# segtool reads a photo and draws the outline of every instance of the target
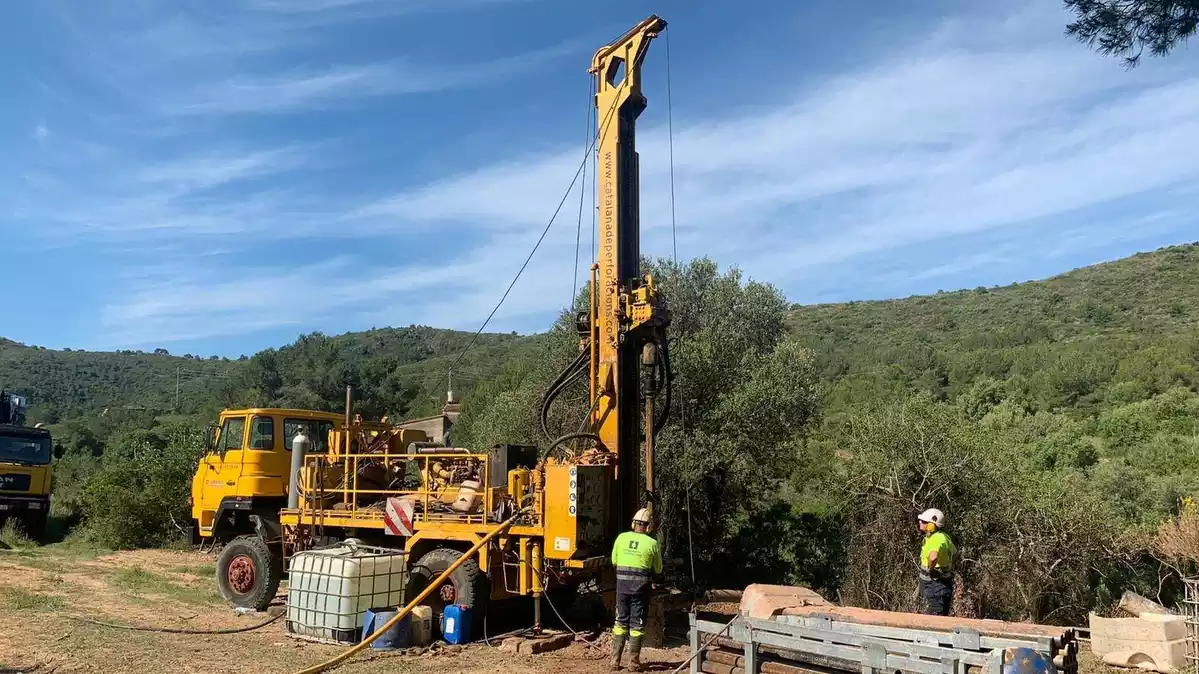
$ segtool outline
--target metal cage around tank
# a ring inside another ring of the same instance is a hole
[[[1199,674],[1199,578],[1183,578],[1184,588],[1183,611],[1185,616],[1186,632],[1185,644],[1186,660],[1186,671],[1192,674]]]
[[[293,636],[324,643],[344,644],[358,642],[367,610],[392,609],[406,605],[409,576],[406,553],[402,550],[373,546],[347,541],[333,546],[301,552],[291,558],[285,622],[286,631]]]

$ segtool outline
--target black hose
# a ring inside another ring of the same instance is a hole
[[[550,385],[543,396],[542,404],[540,412],[540,419],[543,432],[547,440],[551,438],[548,431],[547,419],[549,409],[555,399],[571,378],[577,375],[586,352],[581,352],[557,377]]]
[[[572,433],[564,435],[560,437],[552,443],[542,455],[542,460],[545,460],[552,453],[554,449],[571,440],[578,439],[589,439],[595,441],[601,448],[604,447],[601,437],[593,433],[587,433]]]
[[[664,427],[668,420],[672,404],[673,372],[670,365],[668,342],[664,339],[657,339],[652,343],[658,354],[656,366],[659,372],[664,390],[664,398],[661,412],[653,422],[653,432],[656,436]]]
[[[248,632],[263,628],[275,622],[284,616],[286,612],[282,611],[266,620],[253,625],[238,628],[208,629],[178,628],[135,626],[103,622],[81,616],[71,615],[65,615],[68,619],[79,622],[109,628],[145,632],[196,635],[222,635]]]
[[[672,410],[673,383],[674,375],[671,365],[668,340],[663,339],[661,347],[663,370],[666,393],[664,401],[661,423],[655,426],[655,433],[661,430],[667,421]]]
[[[584,365],[575,369],[569,373],[569,376],[552,389],[548,390],[543,400],[540,417],[543,431],[547,440],[553,439],[548,430],[548,417],[551,406],[561,393],[588,373],[588,369],[585,362]]]
[[[554,437],[549,433],[548,422],[549,411],[554,401],[566,387],[573,383],[589,369],[590,351],[584,350],[563,370],[548,388],[543,398],[540,413],[540,425],[546,439],[550,440]]]

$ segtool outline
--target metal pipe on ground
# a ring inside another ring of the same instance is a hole
[[[759,652],[771,656],[784,660],[803,663],[812,667],[832,671],[858,671],[861,663],[840,658],[828,657],[812,653],[807,653],[763,644],[758,646]],[[1071,674],[1077,671],[1077,662],[1059,654],[1053,658],[1054,665],[1060,674]],[[718,649],[735,653],[743,652],[744,644],[726,637],[716,638],[713,645]]]
[[[884,611],[851,607],[823,606],[804,606],[783,609],[782,615],[807,616],[827,616],[837,620],[861,624],[951,632],[960,627],[976,629],[982,635],[1001,637],[1018,636],[1051,637],[1058,641],[1059,646],[1076,640],[1076,633],[1072,628],[1068,628],[993,620],[957,618]]]
[[[799,662],[833,671],[859,671],[861,667],[860,663],[840,658],[829,657],[766,645],[759,645],[758,649],[760,653],[772,655],[781,659]],[[718,638],[714,644],[722,649],[727,649],[735,652],[743,650],[744,644],[729,638]]]
[[[915,659],[911,664],[947,656],[961,658],[965,674],[980,674],[988,653],[1011,647],[1029,647],[1051,658],[1057,671],[1063,674],[1077,674],[1077,642],[1072,640],[1073,632],[1065,628],[1046,628],[1056,631],[1059,636],[1016,635],[1000,632],[995,636],[981,637],[977,630],[966,627],[954,632],[913,624],[927,616],[893,615],[892,625],[880,624],[888,621],[845,620],[842,616],[829,616],[828,607],[818,607],[824,610],[806,617],[817,621],[813,624],[799,623],[784,617],[771,620],[748,619],[749,635],[744,630],[728,636],[716,635],[714,652],[730,653],[715,658],[740,657],[746,650],[745,639],[752,638],[763,661],[808,669],[847,672],[860,672],[863,660],[857,650],[864,645],[863,639],[887,645],[886,650],[898,659],[894,668],[904,669],[903,659]],[[711,634],[717,630],[717,624],[704,620],[694,622],[692,643],[697,645],[702,634]],[[992,628],[1005,624],[998,621],[963,621],[976,623],[985,622]],[[1061,649],[1055,644],[1067,642]],[[975,644],[969,645],[972,633]],[[921,666],[912,671],[925,671]]]
[[[807,674],[843,674],[847,672],[860,672],[861,664],[842,661],[846,664],[834,665],[830,664],[837,659],[825,658],[826,665],[815,664],[812,660],[820,659],[819,657],[761,645],[758,647],[760,656],[760,671],[764,674],[793,674],[798,671]],[[708,661],[743,669],[745,661],[743,645],[731,641],[733,647],[720,644],[720,648],[709,648],[702,657],[701,662]],[[976,666],[965,666],[965,674],[982,674],[983,668]],[[1058,667],[1059,674],[1063,673],[1062,668]]]
[[[809,669],[802,667],[769,662],[764,662],[759,665],[760,674],[825,674],[820,670]],[[747,674],[746,670],[743,665],[734,666],[711,660],[707,660],[700,665],[700,671],[710,674]]]
[[[825,667],[778,662],[770,659],[762,659],[759,663],[759,669],[764,674],[842,674],[841,670],[832,669]],[[745,657],[735,652],[718,649],[718,650],[709,649],[704,658],[705,662],[711,662],[743,670],[745,665]]]

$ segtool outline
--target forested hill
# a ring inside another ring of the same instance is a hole
[[[1035,411],[1092,406],[1111,397],[1129,403],[1177,385],[1195,387],[1199,344],[1199,244],[1188,243],[1072,271],[1048,280],[892,300],[793,307],[789,319],[792,332],[816,354],[820,376],[831,384],[828,403],[835,409],[902,393],[914,386],[950,400],[984,380],[1002,382],[1005,389]]]
[[[1192,386],[1199,343],[1199,244],[1172,247],[1074,271],[1048,280],[893,300],[791,307],[790,330],[816,354],[818,371],[826,383],[826,409],[832,411],[902,395],[916,387],[950,400],[984,380],[1001,382],[1035,409],[1086,407],[1116,395],[1132,402],[1179,384]],[[42,421],[98,413],[110,407],[143,409],[160,413],[175,410],[178,383],[178,412],[206,412],[222,405],[278,404],[337,409],[347,380],[360,388],[365,411],[396,414],[430,412],[448,367],[472,338],[469,333],[412,326],[326,336],[315,333],[240,361],[168,353],[56,351],[0,339],[0,386],[24,392],[33,399],[32,419]],[[541,338],[484,333],[458,368],[453,388],[468,396],[475,385],[538,353]]]
[[[59,419],[93,412],[98,413],[109,407],[138,408],[154,411],[171,411],[174,404],[177,380],[182,393],[192,391],[200,379],[207,385],[213,380],[222,380],[235,370],[238,363],[219,359],[207,360],[192,356],[177,357],[161,353],[117,352],[57,351],[0,338],[0,386],[29,396],[31,400],[30,422],[55,422]]]
[[[413,326],[379,329],[330,337],[316,333],[302,336],[292,344],[236,360],[127,351],[118,352],[56,351],[0,339],[0,386],[26,394],[31,398],[30,421],[53,423],[67,418],[99,415],[107,409],[137,410],[149,413],[209,413],[222,406],[264,405],[273,404],[336,410],[343,400],[346,381],[360,387],[366,413],[421,413],[435,409],[436,402],[424,392],[433,387],[445,389],[442,380],[454,359],[472,338],[470,333]],[[455,388],[466,389],[503,369],[506,356],[520,353],[522,343],[533,347],[537,340],[514,335],[482,334],[453,375]]]

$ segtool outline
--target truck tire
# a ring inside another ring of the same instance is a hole
[[[453,604],[465,605],[470,608],[473,627],[480,627],[489,597],[488,580],[480,569],[477,558],[471,558],[456,569],[442,585],[421,603],[432,608],[433,632],[440,634],[441,619],[445,606]],[[413,599],[463,555],[460,551],[448,548],[437,548],[423,555],[411,569],[407,595],[408,602]]]
[[[282,574],[282,559],[259,536],[239,536],[224,546],[217,560],[216,577],[221,596],[234,607],[249,608],[259,611],[265,610],[275,598]]]

